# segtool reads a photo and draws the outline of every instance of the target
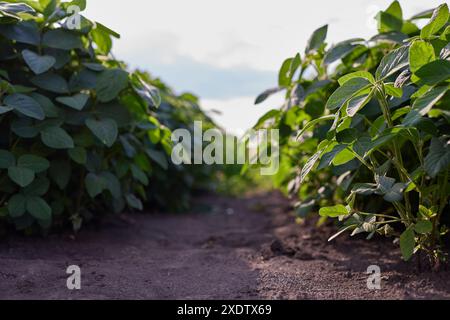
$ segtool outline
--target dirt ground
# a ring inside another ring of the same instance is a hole
[[[331,243],[326,242],[333,230],[326,228],[317,231],[311,223],[302,226],[296,225],[289,213],[289,202],[276,192],[240,199],[212,196],[203,197],[189,214],[176,215],[166,214],[127,215],[120,219],[112,218],[102,223],[100,231],[87,228],[74,239],[67,234],[34,239],[15,237],[0,241],[0,299],[424,299],[450,298],[450,271],[436,273],[426,272],[418,274],[415,264],[401,262],[398,248],[388,241],[370,241],[341,238]],[[71,291],[66,288],[66,267],[78,264],[81,268],[81,290]],[[381,290],[368,290],[366,269],[370,265],[379,265],[382,273]]]

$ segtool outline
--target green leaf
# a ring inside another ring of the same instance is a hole
[[[386,92],[386,94],[391,96],[394,97],[398,98],[402,98],[403,94],[403,90],[400,88],[398,88],[389,83],[385,83],[387,84],[384,84],[384,88]]]
[[[169,165],[168,162],[167,158],[164,152],[151,149],[147,149],[146,152],[147,155],[162,168],[165,170],[167,170]]]
[[[449,17],[449,10],[448,5],[444,3],[437,8],[434,11],[430,21],[429,20],[428,24],[423,27],[421,31],[421,38],[423,39],[427,39],[438,32],[439,30],[447,24]]]
[[[418,78],[413,77],[413,81],[417,83],[433,86],[449,79],[450,79],[450,61],[444,60],[436,60],[423,66],[413,74]]]
[[[409,46],[403,46],[393,51],[392,51],[383,58],[376,72],[376,80],[382,80],[399,71],[405,67],[409,64]]]
[[[30,80],[33,84],[40,88],[50,92],[59,93],[61,94],[68,93],[69,89],[67,81],[59,75],[52,73],[43,73],[45,74],[38,75],[34,77]]]
[[[313,127],[317,124],[324,121],[331,121],[336,119],[336,115],[326,115],[328,116],[323,116],[319,118],[313,120],[307,123],[299,133],[297,136],[297,140],[298,139],[307,131]]]
[[[354,117],[358,111],[359,111],[366,105],[370,102],[373,96],[373,92],[372,90],[369,94],[365,94],[358,96],[355,97],[349,100],[346,112],[349,117]]]
[[[91,198],[94,198],[103,192],[106,188],[106,183],[103,177],[100,176],[93,173],[89,173],[86,177],[85,180],[85,184],[87,191]]]
[[[4,102],[7,106],[12,108],[22,114],[34,119],[41,120],[45,119],[45,115],[43,110],[37,101],[30,97],[26,95],[17,93],[5,97]]]
[[[66,188],[70,181],[71,173],[72,171],[71,166],[69,161],[63,160],[55,160],[51,162],[50,171],[49,169],[50,176],[60,189],[63,190]]]
[[[67,106],[77,110],[80,111],[84,108],[89,98],[89,95],[82,93],[80,93],[73,96],[67,97],[60,97],[56,98],[56,101]]]
[[[15,194],[9,199],[8,204],[8,209],[9,215],[13,218],[18,218],[22,216],[26,211],[26,198],[21,194]]]
[[[122,38],[121,37],[120,34],[119,34],[111,29],[102,24],[98,22],[96,22],[96,28],[101,30],[101,31],[106,33],[118,39]]]
[[[354,78],[364,78],[368,80],[372,83],[374,84],[376,81],[372,74],[370,72],[364,71],[355,71],[357,72],[350,73],[339,78],[338,82],[340,86],[344,85],[345,83]]]
[[[0,169],[7,169],[15,165],[15,159],[14,155],[10,152],[6,150],[0,150]]]
[[[385,33],[393,31],[401,31],[403,24],[403,13],[400,5],[398,1],[394,1],[388,8],[385,12],[380,12],[377,16],[378,25],[378,29],[380,33]]]
[[[22,43],[38,46],[40,43],[40,36],[39,29],[38,25],[34,22],[28,21],[24,21],[14,24],[9,24],[3,25],[2,23],[0,30],[0,34],[9,39]]]
[[[140,97],[144,99],[148,106],[157,108],[160,106],[161,102],[161,97],[158,88],[146,83],[141,79],[139,79],[139,85],[133,85],[134,90],[137,92]]]
[[[59,117],[60,113],[60,111],[53,103],[49,98],[43,95],[34,92],[30,94],[30,98],[31,97],[39,103],[43,110],[46,117],[49,118],[55,118]]]
[[[332,94],[327,102],[326,107],[330,110],[340,109],[343,106],[352,98],[362,91],[370,87],[371,83],[367,79],[357,77],[359,78],[354,78],[347,81]]]
[[[335,145],[332,150],[324,154],[323,155],[317,168],[317,170],[320,170],[329,166],[330,166],[336,156],[337,155],[342,151],[347,148],[347,145],[341,144],[337,145]]]
[[[131,167],[131,171],[134,179],[135,179],[141,183],[142,184],[147,186],[149,182],[146,173],[143,171],[137,166],[133,164]]]
[[[54,66],[56,62],[55,58],[51,56],[41,56],[29,50],[23,50],[22,55],[25,61],[32,71],[36,74],[41,74],[47,72],[50,68]]]
[[[40,197],[35,196],[31,196],[26,198],[26,208],[30,215],[39,220],[46,221],[50,220],[52,215],[52,210],[45,200]]]
[[[278,83],[279,87],[288,87],[290,84],[292,79],[291,68],[293,60],[293,58],[288,58],[283,62],[282,67],[281,67],[279,72]]]
[[[86,164],[87,158],[87,156],[86,149],[82,147],[76,147],[68,150],[68,153],[71,159],[75,162],[82,165]]]
[[[56,49],[66,50],[79,49],[83,47],[83,44],[79,36],[72,32],[67,30],[61,29],[48,30],[44,35],[42,42],[43,46]]]
[[[113,197],[117,199],[121,197],[122,195],[121,185],[119,179],[113,174],[109,172],[102,172],[100,175],[104,181],[105,187],[105,189],[109,190],[111,193]]]
[[[385,193],[383,199],[389,202],[397,202],[402,200],[404,191],[406,189],[407,185],[408,184],[402,183],[396,183]]]
[[[14,108],[6,106],[0,106],[0,115],[2,115],[7,113],[13,110],[14,110]]]
[[[278,87],[276,88],[269,89],[265,91],[258,96],[255,101],[255,105],[259,104],[263,102],[269,97],[272,95],[277,93],[284,89]]]
[[[338,166],[343,165],[356,158],[355,154],[351,151],[347,149],[345,149],[338,153],[333,160],[333,165]]]
[[[96,88],[97,94],[98,99],[102,102],[108,102],[116,98],[122,90],[124,90],[128,85],[128,73],[121,69],[109,69],[102,72],[99,76],[97,80]]]
[[[108,147],[110,147],[114,144],[116,140],[118,135],[118,131],[117,124],[113,119],[106,118],[97,120],[91,118],[86,120],[86,125],[99,140]]]
[[[337,206],[325,207],[321,208],[319,211],[320,216],[324,217],[328,217],[335,218],[341,216],[347,215],[350,213],[347,207],[343,205],[335,205]]]
[[[422,234],[430,234],[433,228],[433,224],[431,222],[431,221],[426,220],[422,220],[415,224],[414,229],[417,233]]]
[[[310,53],[313,51],[317,51],[323,45],[327,35],[328,29],[328,25],[325,25],[314,31],[308,42],[305,53]]]
[[[74,143],[72,137],[63,129],[59,127],[54,126],[52,127],[48,127],[41,131],[41,138],[43,143],[47,146],[54,149],[70,149],[74,147]]]
[[[415,236],[414,232],[412,228],[408,228],[408,229],[404,231],[400,237],[400,247],[403,258],[406,261],[410,260],[414,252],[415,244]]]
[[[419,41],[414,41],[410,47],[409,52],[409,57],[410,70],[413,74],[423,66],[435,60],[436,58],[434,49],[431,43],[421,40],[417,40]]]
[[[127,194],[126,197],[127,202],[130,207],[141,211],[142,209],[143,211],[143,205],[140,199],[138,199],[135,195],[131,194]]]
[[[446,143],[438,138],[433,138],[431,141],[429,153],[425,159],[424,168],[429,175],[434,178],[442,171],[448,169],[450,162],[450,146],[448,142]]]
[[[32,169],[25,168],[13,166],[8,168],[8,175],[11,179],[11,180],[17,184],[22,187],[25,187],[32,183],[35,177],[35,173]]]
[[[444,96],[449,89],[449,86],[442,86],[440,87],[435,87],[430,90],[420,97],[416,99],[413,105],[411,111],[407,115],[401,123],[405,126],[413,126],[417,124],[421,120],[423,116],[427,115],[435,104]]]
[[[17,166],[20,167],[29,169],[35,172],[36,173],[40,173],[45,171],[49,168],[50,164],[48,160],[44,158],[35,155],[29,154],[25,155],[22,155],[18,160]]]
[[[337,44],[331,48],[326,53],[324,57],[324,65],[328,65],[340,59],[344,58],[354,51],[358,46],[356,43],[358,42],[362,42],[365,40],[363,39],[351,39]]]
[[[97,27],[92,30],[91,30],[90,34],[91,34],[93,40],[97,46],[98,50],[103,54],[107,55],[111,51],[113,43],[112,42],[111,36],[100,28],[99,29],[97,24]]]
[[[27,196],[41,196],[45,195],[48,191],[50,186],[50,183],[48,179],[44,177],[41,177],[36,179],[22,191]]]

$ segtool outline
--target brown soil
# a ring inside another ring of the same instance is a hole
[[[233,199],[215,196],[203,197],[191,214],[177,215],[164,214],[132,215],[105,221],[100,230],[85,230],[74,239],[69,236],[52,236],[45,239],[11,238],[0,243],[0,299],[7,299],[377,299],[450,298],[450,272],[433,273],[429,272],[418,273],[415,265],[400,261],[398,248],[388,241],[368,241],[343,237],[330,244],[326,240],[333,232],[332,228],[315,229],[312,222],[302,226],[297,225],[288,213],[289,203],[279,194],[271,193],[242,199]],[[82,271],[82,290],[70,292],[66,287],[66,267],[74,264],[80,266]],[[366,269],[370,265],[378,265],[382,272],[381,290],[368,290]]]

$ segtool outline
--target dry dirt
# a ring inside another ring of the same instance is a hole
[[[168,214],[129,215],[104,221],[100,230],[86,229],[74,239],[69,234],[38,238],[14,237],[0,241],[0,299],[424,299],[450,298],[450,271],[434,273],[427,271],[419,274],[415,265],[400,261],[398,248],[388,241],[370,241],[342,238],[328,244],[327,239],[333,232],[332,228],[314,229],[312,222],[302,226],[296,225],[289,213],[289,202],[276,192],[240,199],[212,196],[203,197],[189,214],[176,215]],[[66,268],[70,265],[80,265],[82,272],[82,288],[78,291],[69,291],[66,286]],[[370,265],[378,265],[382,272],[381,290],[368,290],[366,269]]]

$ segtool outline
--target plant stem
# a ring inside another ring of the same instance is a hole
[[[377,97],[381,107],[384,116],[386,120],[387,124],[389,128],[393,128],[394,126],[386,96],[383,85],[382,85],[377,88]],[[404,173],[407,170],[404,170],[404,164],[400,148],[397,141],[393,140],[393,148],[394,156],[398,164],[396,167],[398,171],[401,181],[405,183],[407,182],[408,178]],[[408,194],[404,193],[405,206],[406,215],[409,221],[414,219],[411,212],[411,206]]]

